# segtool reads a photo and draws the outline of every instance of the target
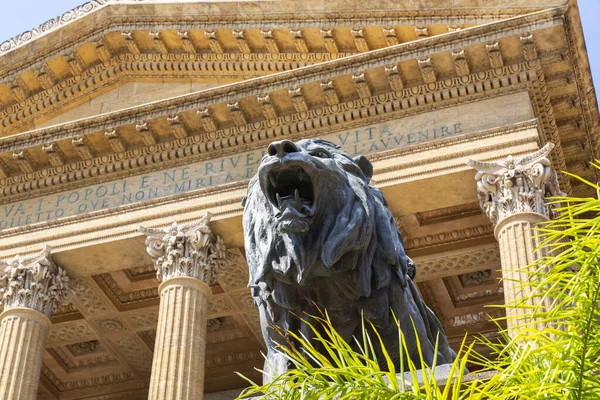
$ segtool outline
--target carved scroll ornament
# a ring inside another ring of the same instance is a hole
[[[46,245],[41,252],[25,257],[16,256],[7,262],[0,261],[0,300],[4,311],[15,308],[27,308],[35,310],[45,315],[49,318],[57,311],[60,305],[70,301],[72,294],[70,280],[65,271],[54,263],[50,255],[51,247]]]
[[[557,177],[547,156],[554,147],[553,143],[547,143],[544,147],[537,151],[518,158],[510,156],[500,162],[482,162],[468,159],[467,164],[477,170],[475,177],[480,205],[494,225],[503,219],[514,214],[527,212],[540,214],[548,218],[552,218],[552,207],[546,203],[545,197],[563,194],[559,190]]]
[[[226,259],[226,248],[221,238],[212,234],[209,224],[210,215],[208,214],[198,221],[188,225],[180,226],[176,223],[165,229],[155,229],[140,227],[139,231],[144,233],[148,236],[145,242],[147,246],[146,250],[153,260],[158,280],[163,281],[175,277],[190,277],[198,279],[209,285],[215,284],[217,280],[217,275],[224,267]]]

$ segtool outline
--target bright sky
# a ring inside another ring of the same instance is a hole
[[[85,2],[84,0],[4,0],[2,6],[2,14],[0,18],[0,43],[7,39],[17,35],[65,12]],[[597,93],[600,93],[600,42],[597,38],[600,38],[600,0],[578,0],[579,4],[590,62]]]

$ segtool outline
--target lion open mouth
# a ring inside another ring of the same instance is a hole
[[[314,215],[313,209],[314,203],[314,189],[312,181],[310,177],[302,167],[295,166],[271,171],[268,175],[268,191],[267,196],[272,204],[280,211],[275,215],[280,221],[280,227],[286,231],[305,232],[308,228],[308,224],[306,220]]]

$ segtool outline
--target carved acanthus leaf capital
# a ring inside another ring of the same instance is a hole
[[[547,156],[554,147],[553,143],[548,143],[538,151],[516,158],[509,156],[500,162],[484,162],[468,160],[467,164],[477,171],[475,176],[480,206],[488,216],[494,225],[506,217],[519,213],[535,213],[540,214],[548,218],[552,217],[552,208],[544,199],[549,196],[556,196],[562,194],[559,189],[556,173],[551,167],[551,163]]]
[[[27,308],[35,310],[45,315],[49,318],[56,312],[61,304],[68,303],[72,296],[72,291],[70,281],[65,271],[54,263],[51,257],[51,247],[46,245],[42,251],[33,255],[24,257],[16,256],[12,259],[7,261],[0,261],[0,300],[4,311],[15,308]]]
[[[163,281],[175,277],[190,277],[198,279],[209,285],[216,284],[218,273],[223,270],[226,259],[226,248],[219,236],[213,235],[209,226],[210,214],[207,215],[195,223],[183,226],[173,223],[169,228],[159,229],[140,227],[139,231],[144,233],[148,236],[145,242],[147,246],[146,250],[153,260],[158,280]]]

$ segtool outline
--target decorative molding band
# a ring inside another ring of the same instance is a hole
[[[43,364],[41,373],[43,377],[49,381],[58,391],[62,392],[80,389],[85,389],[95,387],[110,385],[123,382],[138,380],[134,372],[122,372],[85,379],[63,382],[49,369]]]
[[[157,12],[151,19],[132,16],[127,17],[107,15],[105,19],[70,36],[67,43],[61,42],[44,51],[46,58],[39,60],[39,55],[21,60],[12,66],[9,74],[20,74],[25,69],[35,69],[49,58],[72,53],[75,48],[87,42],[97,42],[110,32],[127,32],[135,30],[158,31],[166,26],[173,30],[184,31],[196,29],[200,26],[209,31],[226,28],[232,28],[239,31],[244,28],[257,28],[270,29],[285,26],[300,28],[314,27],[315,28],[345,26],[350,22],[352,26],[387,26],[419,24],[488,24],[492,21],[504,20],[522,15],[540,12],[539,8],[488,9],[478,15],[476,10],[470,9],[462,10],[452,7],[446,9],[440,8],[434,11],[420,10],[405,10],[326,12],[308,11],[309,14],[300,12],[271,14],[267,11],[257,13],[256,9],[243,11],[238,13],[224,13],[215,18],[213,14],[215,8],[182,15],[162,15]],[[48,33],[65,24],[81,18],[111,3],[142,1],[140,0],[93,0],[45,23],[36,28],[25,32],[0,44],[0,56],[32,41],[39,37]],[[560,13],[566,11],[566,7],[562,7]]]
[[[441,253],[415,258],[416,268],[417,274],[415,280],[417,282],[442,278],[448,276],[481,270],[491,268],[500,268],[500,254],[497,242],[492,244],[460,250]]]
[[[458,206],[416,213],[415,216],[420,226],[425,226],[459,218],[463,218],[481,214],[481,210],[477,202],[466,204]]]
[[[231,53],[219,54],[120,54],[110,60],[90,67],[81,74],[66,79],[40,92],[33,93],[24,100],[7,106],[0,113],[0,134],[10,133],[56,110],[77,102],[99,90],[103,90],[118,82],[136,78],[176,79],[181,78],[213,78],[248,79],[291,70],[305,66],[346,57],[353,53],[318,53],[298,54],[282,53],[272,54],[268,53],[242,54]]]
[[[505,67],[500,71],[489,71],[402,90],[378,95],[365,99],[359,99],[258,122],[219,130],[209,134],[191,135],[185,138],[155,144],[58,166],[49,166],[43,170],[0,179],[3,202],[31,196],[33,191],[42,195],[61,190],[65,185],[70,188],[97,183],[154,170],[157,162],[164,168],[214,158],[212,152],[219,151],[220,155],[257,149],[276,138],[285,135],[291,138],[323,135],[372,123],[382,122],[439,109],[524,90],[530,85],[535,85],[535,74],[528,69],[538,64],[522,63]],[[90,128],[83,124],[82,128],[74,131],[49,129],[30,132],[36,136],[19,144],[10,144],[10,137],[0,141],[0,153],[24,146],[33,146],[94,132],[97,128]],[[467,89],[472,85],[481,86],[479,91]],[[485,81],[492,81],[494,85],[479,85]],[[42,132],[48,136],[40,136],[35,132]],[[154,117],[163,112],[158,109]],[[132,121],[141,120],[134,117]]]
[[[450,244],[483,237],[492,237],[494,233],[492,224],[486,224],[454,230],[426,236],[411,238],[405,240],[405,246],[406,250],[413,250],[442,245]]]
[[[18,47],[35,40],[51,31],[55,30],[62,26],[72,22],[101,8],[110,3],[115,3],[124,0],[93,0],[87,2],[68,11],[59,16],[46,21],[34,28],[24,32],[0,43],[0,55],[7,53]],[[137,1],[135,0],[126,0],[129,1]]]
[[[107,130],[105,124],[109,122],[113,125],[131,124],[165,114],[174,115],[187,109],[204,107],[224,102],[235,103],[239,98],[260,95],[276,90],[316,81],[329,81],[336,76],[355,73],[359,70],[381,67],[438,53],[486,41],[497,40],[503,37],[519,34],[524,31],[546,28],[562,24],[564,7],[531,14],[508,20],[470,28],[368,52],[314,65],[309,68],[300,69],[267,76],[259,79],[242,82],[133,108],[126,111],[113,112],[97,117],[28,132],[0,139],[0,152],[6,151],[7,146],[13,145],[17,149],[34,145],[35,138],[44,138],[48,141],[54,141],[58,134],[63,133],[64,137],[71,137],[95,131]]]

